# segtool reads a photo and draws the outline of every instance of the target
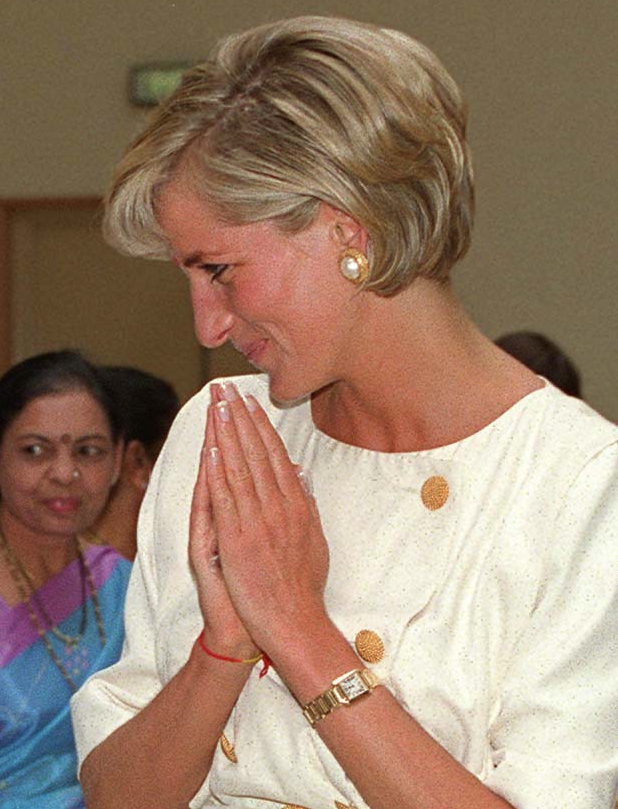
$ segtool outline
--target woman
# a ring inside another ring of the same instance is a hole
[[[618,552],[618,430],[582,404],[563,395],[492,345],[467,318],[451,291],[448,272],[468,247],[472,214],[472,178],[460,92],[432,53],[403,34],[345,20],[309,17],[271,24],[226,40],[205,64],[192,70],[126,155],[107,201],[107,232],[118,246],[135,254],[173,257],[189,278],[198,339],[210,348],[230,340],[263,374],[212,383],[182,410],[161,453],[142,511],[140,545],[127,603],[127,652],[116,666],[89,681],[74,699],[74,718],[89,809],[174,807],[435,809],[439,807],[610,809],[617,786],[618,618],[615,569]]]
[[[0,380],[0,803],[10,809],[75,809],[84,805],[77,777],[76,757],[69,705],[70,697],[91,673],[119,659],[123,635],[122,610],[130,564],[110,548],[89,544],[88,531],[103,507],[118,474],[122,445],[116,411],[94,368],[76,352],[62,351],[35,356],[12,367]]]
[[[581,381],[579,371],[572,360],[558,345],[543,334],[526,330],[507,333],[495,340],[496,345],[535,372],[549,381],[565,393],[578,398],[582,397]]]
[[[180,407],[179,397],[173,387],[165,380],[142,370],[127,366],[102,366],[97,369],[112,393],[122,416],[123,453],[119,476],[103,511],[93,529],[99,540],[116,548],[125,558],[133,560],[136,553],[137,526],[139,511],[152,470],[170,427]]]

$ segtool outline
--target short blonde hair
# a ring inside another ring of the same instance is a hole
[[[473,172],[465,136],[466,112],[460,90],[431,50],[403,33],[341,18],[308,16],[267,24],[221,40],[209,59],[186,73],[179,88],[156,111],[148,129],[131,145],[119,167],[106,201],[105,235],[120,251],[159,258],[168,255],[168,245],[157,221],[157,198],[161,189],[179,173],[188,178],[199,196],[214,206],[224,220],[239,224],[269,219],[292,233],[310,224],[321,200],[351,216],[365,228],[369,237],[370,274],[365,287],[387,297],[410,283],[416,275],[443,280],[469,247],[473,215]]]

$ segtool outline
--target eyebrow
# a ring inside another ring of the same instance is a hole
[[[187,267],[191,267],[204,262],[204,254],[200,250],[189,255],[185,260],[180,262],[182,266]]]
[[[199,264],[212,264],[219,263],[218,258],[219,260],[228,252],[224,249],[222,250],[212,250],[205,254],[203,251],[196,251],[190,254],[184,259],[179,259],[178,264],[182,267],[189,268]]]
[[[33,439],[50,443],[52,443],[56,440],[47,436],[35,433],[25,433],[16,437],[20,440]],[[103,434],[93,433],[83,435],[71,440],[75,443],[81,442],[87,440],[91,440],[95,439],[100,440],[109,440],[109,436]]]

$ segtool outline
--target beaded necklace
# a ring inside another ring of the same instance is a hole
[[[83,637],[87,623],[87,588],[91,595],[101,646],[105,646],[106,638],[97,591],[91,572],[80,543],[79,537],[76,538],[76,548],[80,571],[82,599],[80,627],[77,635],[68,635],[60,631],[54,624],[51,618],[45,610],[31,578],[9,545],[1,530],[0,533],[0,544],[9,573],[17,588],[21,599],[26,607],[31,621],[45,647],[48,654],[73,692],[77,690],[76,685],[51,644],[46,634],[47,630],[73,650]],[[30,601],[35,602],[46,623],[46,628],[41,622]]]

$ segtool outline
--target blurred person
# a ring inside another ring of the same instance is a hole
[[[116,409],[94,367],[75,351],[59,351],[34,356],[13,366],[0,379],[0,805],[9,809],[76,809],[85,805],[77,778],[76,757],[68,699],[91,673],[114,662],[120,654],[123,635],[122,605],[131,565],[112,548],[92,546],[84,537],[103,507],[120,470],[122,443]]]
[[[496,345],[540,376],[546,379],[568,395],[581,398],[581,387],[580,374],[574,363],[558,345],[543,334],[532,331],[518,331],[505,334],[495,340]]]
[[[154,465],[172,422],[180,406],[179,398],[172,385],[165,380],[142,370],[127,366],[101,366],[97,369],[115,398],[121,419],[124,448],[119,477],[112,490],[105,508],[93,527],[93,532],[98,541],[115,547],[125,558],[133,560],[135,556],[138,514]]]
[[[473,187],[464,102],[454,81],[431,51],[402,33],[333,17],[305,17],[268,24],[225,39],[162,106],[122,160],[106,201],[106,237],[130,254],[173,259],[188,277],[199,341],[210,348],[230,342],[263,373],[211,382],[180,411],[160,456],[140,514],[139,547],[126,608],[127,644],[120,662],[89,680],[72,701],[88,809],[194,807],[346,809],[434,809],[438,807],[611,809],[618,785],[618,428],[509,357],[477,329],[457,301],[448,278],[470,244]]]

